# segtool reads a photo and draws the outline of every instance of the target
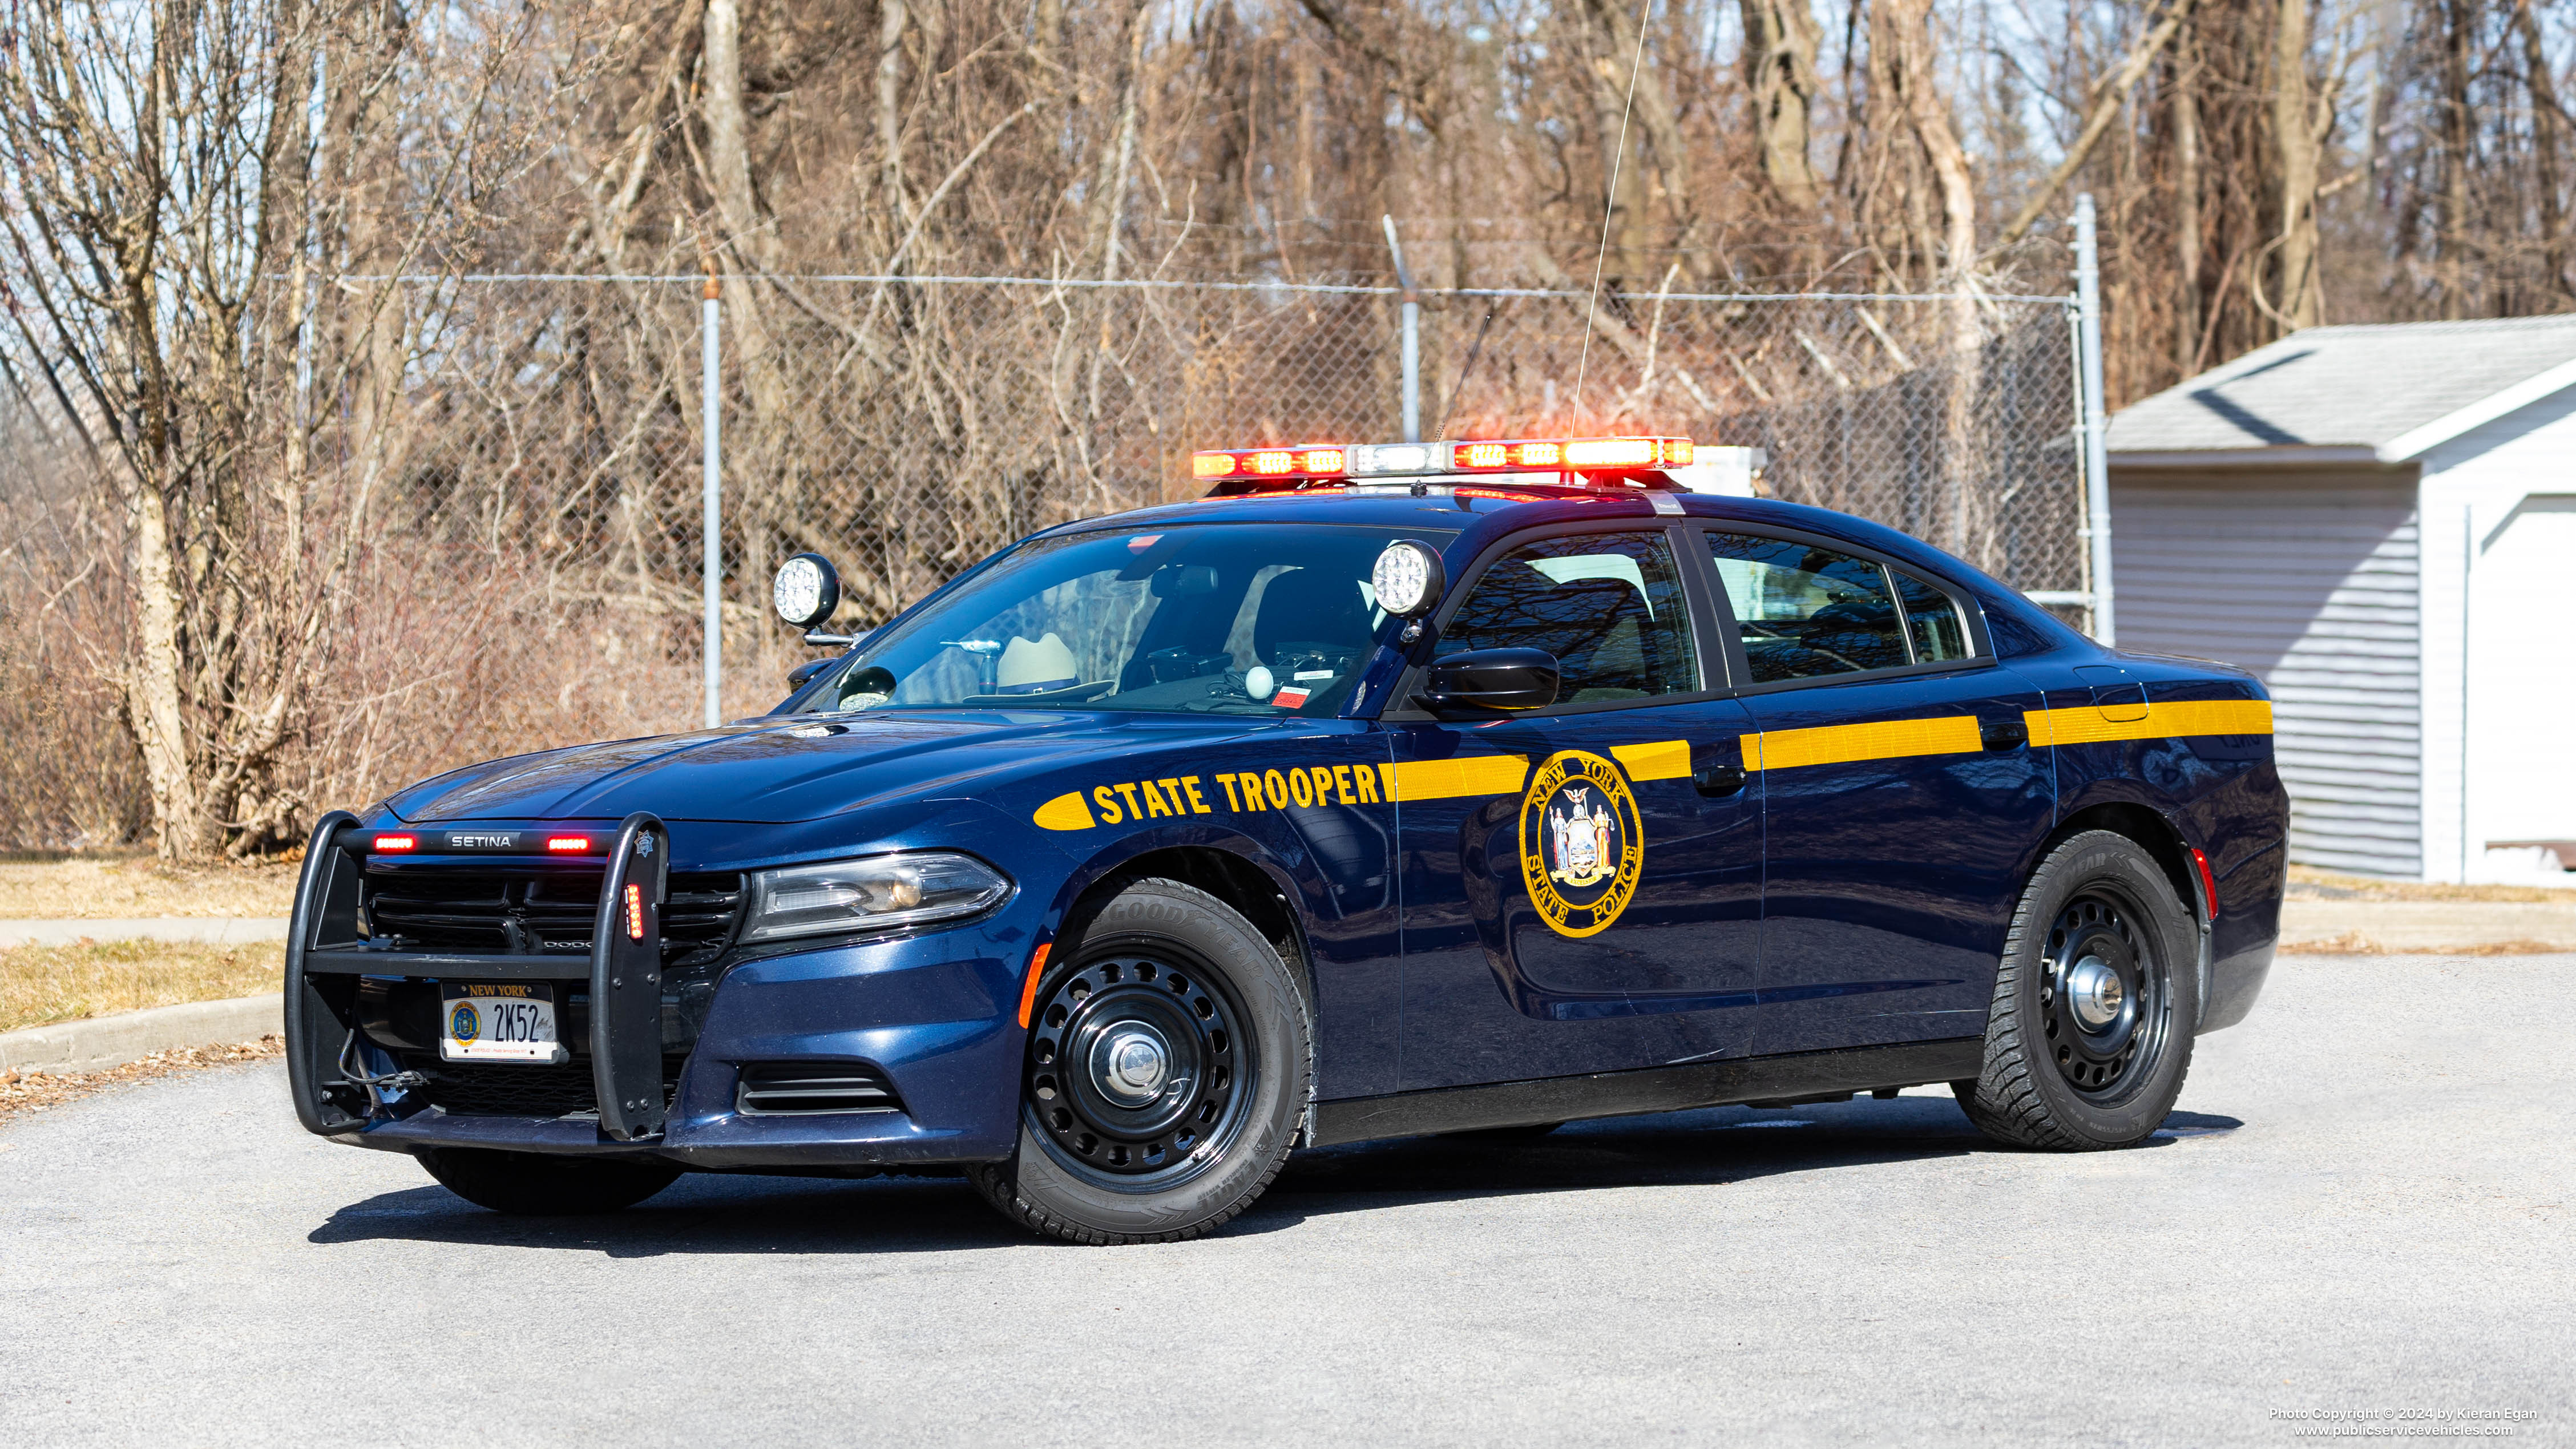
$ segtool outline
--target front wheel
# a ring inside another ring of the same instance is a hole
[[[471,1148],[421,1149],[418,1160],[435,1179],[462,1198],[493,1211],[517,1215],[575,1215],[614,1212],[653,1196],[676,1180],[682,1169],[656,1162],[589,1158]]]
[[[1005,1215],[1044,1235],[1089,1245],[1176,1241],[1210,1232],[1249,1207],[1275,1176],[1292,1145],[1311,1082],[1311,1019],[1298,978],[1250,922],[1208,893],[1163,878],[1129,884],[1087,924],[1037,992],[1024,1068],[1019,1143],[1013,1159],[973,1170],[978,1189]]]
[[[2053,1150],[2095,1150],[2131,1146],[2147,1138],[2172,1110],[2187,1071],[2198,1008],[2198,927],[2165,873],[2141,845],[2114,832],[2092,831],[2069,838],[2050,853],[2023,891],[1999,967],[1982,1066],[1977,1079],[1952,1083],[1955,1096],[1979,1131],[2003,1143]]]

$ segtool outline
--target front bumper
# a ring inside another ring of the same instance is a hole
[[[1021,1033],[1016,1020],[1022,932],[998,922],[927,936],[771,957],[737,964],[721,978],[706,1022],[681,1073],[661,1138],[643,1143],[616,1141],[589,1115],[550,1118],[454,1113],[426,1104],[356,1131],[334,1135],[354,1145],[407,1152],[424,1147],[479,1147],[570,1155],[656,1158],[709,1170],[953,1163],[1006,1159],[1016,1146]],[[902,1109],[756,1116],[739,1110],[737,1086],[746,1063],[842,1063],[870,1068],[890,1082]]]
[[[344,1055],[365,1074],[389,1079],[403,1062],[369,1032],[359,1001],[364,981],[464,979],[524,966],[530,958],[495,957],[481,962],[388,958],[389,975],[354,969],[348,954],[310,949],[326,930],[309,900],[317,871],[308,870],[308,890],[299,894],[288,965],[289,1045],[298,1110],[308,1129],[353,1145],[401,1152],[457,1147],[668,1161],[704,1170],[817,1169],[962,1163],[1007,1158],[1016,1146],[1023,1032],[1016,1019],[1024,969],[1044,908],[1023,893],[989,917],[917,936],[817,944],[813,949],[739,959],[721,970],[692,1041],[659,1043],[680,1064],[658,1132],[624,1132],[592,1110],[524,1116],[437,1106],[429,1083],[384,1084],[369,1094],[349,1086]],[[745,1111],[738,1093],[745,1068],[755,1065],[862,1070],[889,1085],[898,1108],[803,1112]],[[558,1018],[576,1053],[605,1039],[578,1029],[591,1012],[575,999]],[[588,1074],[594,1058],[576,1054],[573,1065]]]

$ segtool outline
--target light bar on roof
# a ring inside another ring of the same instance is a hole
[[[1331,445],[1197,451],[1192,458],[1193,475],[1204,480],[1296,483],[1328,479],[1398,478],[1461,473],[1527,473],[1538,469],[1580,473],[1685,467],[1694,463],[1695,445],[1689,438],[1650,436],[1367,444],[1346,447]]]

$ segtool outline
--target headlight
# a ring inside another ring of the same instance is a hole
[[[970,916],[1001,900],[1012,888],[1008,879],[971,857],[946,852],[917,852],[763,871],[753,875],[751,915],[741,940],[755,941],[900,927]]]

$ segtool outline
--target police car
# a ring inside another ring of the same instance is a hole
[[[2114,1149],[2147,1138],[2175,1103],[2195,1038],[2247,1014],[2274,952],[2287,820],[2263,686],[2224,665],[2102,650],[1990,577],[1910,537],[1833,511],[1686,491],[1687,439],[1593,438],[1227,450],[1195,457],[1208,497],[1046,529],[976,565],[882,627],[801,669],[772,713],[715,730],[557,750],[464,768],[318,822],[302,872],[284,983],[294,1106],[310,1132],[415,1158],[456,1193],[501,1212],[605,1211],[644,1199],[685,1171],[818,1174],[961,1170],[999,1210],[1038,1233],[1089,1243],[1187,1239],[1242,1213],[1296,1148],[1435,1132],[1537,1133],[1574,1119],[1725,1104],[1820,1101],[1944,1082],[1987,1135],[2033,1148]],[[827,562],[802,554],[775,581],[780,613],[809,631],[832,615],[839,589]]]

